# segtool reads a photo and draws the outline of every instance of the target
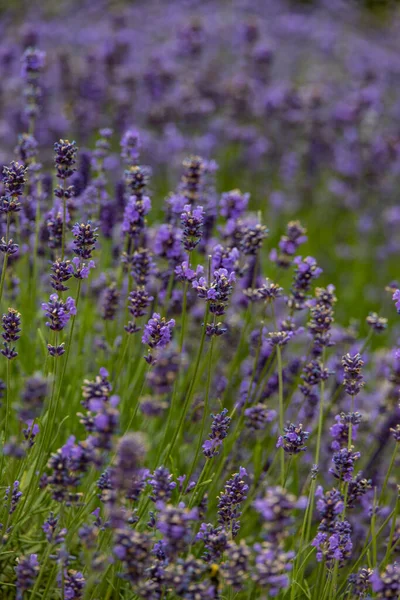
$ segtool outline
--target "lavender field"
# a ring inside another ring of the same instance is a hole
[[[0,404],[0,600],[268,600],[400,599],[400,288],[400,55],[400,11],[396,5],[376,12],[356,2],[336,0],[299,3],[282,0],[183,0],[135,2],[45,2],[29,5],[15,1],[0,7],[0,294],[1,309]]]

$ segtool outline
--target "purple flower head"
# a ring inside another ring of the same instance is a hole
[[[95,248],[95,244],[98,237],[97,228],[93,227],[92,223],[89,221],[86,223],[77,223],[72,227],[72,231],[74,238],[74,253],[78,256],[84,259],[92,259],[92,253]]]
[[[193,280],[202,276],[204,272],[203,266],[199,265],[196,268],[196,270],[191,269],[189,266],[188,261],[184,261],[174,269],[178,280],[183,282],[187,281],[188,282],[192,282]]]
[[[229,273],[226,269],[221,268],[214,272],[214,278],[208,285],[205,278],[193,279],[192,286],[197,292],[198,297],[206,300],[210,306],[210,312],[219,316],[224,314],[228,301],[229,297],[232,293],[233,289],[232,285],[236,279],[234,271]]]
[[[322,273],[322,269],[318,267],[315,259],[311,257],[307,257],[304,259],[301,257],[296,257],[293,262],[296,266],[295,274],[292,285],[291,294],[288,300],[288,305],[290,309],[300,310],[305,308],[309,290],[313,279],[317,278]]]
[[[364,384],[362,373],[362,368],[364,364],[360,354],[353,355],[347,354],[342,358],[342,365],[344,368],[344,378],[343,383],[346,393],[352,396],[354,396],[358,394]]]
[[[317,548],[317,561],[320,562],[325,559],[326,563],[331,568],[335,561],[338,561],[338,566],[343,568],[345,561],[350,558],[353,546],[351,539],[351,525],[347,520],[341,521],[337,520],[334,524],[332,532],[330,533],[319,532],[311,543],[315,547]]]
[[[114,320],[118,307],[120,294],[118,290],[115,282],[113,282],[105,289],[102,300],[102,318],[105,320]]]
[[[71,176],[75,170],[74,166],[76,162],[76,157],[77,149],[76,142],[67,140],[60,139],[59,142],[54,143],[55,159],[55,164],[58,178],[64,180]]]
[[[14,481],[13,487],[10,496],[10,487],[6,488],[4,497],[5,505],[9,514],[14,513],[20,500],[22,496],[22,492],[20,490],[20,481]]]
[[[274,597],[282,590],[288,587],[289,583],[289,578],[287,574],[292,568],[291,560],[295,557],[293,552],[285,552],[274,544],[268,541],[258,544],[253,547],[256,553],[255,569],[252,578],[262,589],[268,589],[269,596]]]
[[[5,188],[6,196],[11,204],[8,212],[17,211],[19,210],[18,201],[18,197],[22,196],[26,180],[27,169],[24,165],[14,161],[12,161],[9,166],[4,166],[2,173],[2,182]],[[16,203],[13,207],[11,205],[13,201]]]
[[[80,280],[88,278],[91,270],[96,266],[94,260],[89,260],[89,263],[81,262],[81,258],[75,257],[71,261],[74,268],[73,275],[76,279],[80,279]]]
[[[125,163],[129,165],[136,164],[139,158],[139,153],[141,145],[140,136],[137,130],[133,128],[129,128],[124,134],[121,140],[121,156]]]
[[[307,441],[309,436],[309,432],[303,430],[303,424],[295,425],[291,423],[288,426],[284,427],[284,435],[279,437],[276,446],[278,448],[282,447],[286,453],[291,454],[297,454],[306,450],[305,442]]]
[[[206,169],[206,165],[202,158],[198,156],[193,156],[186,158],[183,162],[184,172],[181,179],[181,183],[179,187],[180,192],[190,204],[194,204],[200,201],[203,188],[203,177]]]
[[[388,319],[383,317],[381,317],[375,312],[371,312],[366,319],[366,321],[369,326],[373,331],[377,333],[381,333],[387,329]]]
[[[65,302],[59,298],[57,294],[52,294],[48,303],[42,303],[42,308],[46,316],[49,320],[45,324],[54,331],[61,331],[67,324],[72,315],[76,315],[76,308],[74,299],[72,297],[68,297]]]
[[[238,219],[243,215],[247,208],[250,196],[249,192],[243,194],[239,189],[234,189],[221,195],[220,208],[220,215],[228,219]]]
[[[50,276],[51,281],[51,285],[56,291],[61,292],[67,291],[69,288],[63,284],[73,276],[73,267],[69,260],[64,260],[58,259],[52,263],[51,269],[52,273]]]
[[[349,581],[351,592],[356,598],[366,598],[371,586],[371,578],[374,572],[371,568],[363,567],[358,570],[358,572],[353,574],[349,576]]]
[[[212,270],[214,271],[223,268],[229,271],[237,271],[239,262],[240,252],[236,247],[230,248],[229,247],[225,248],[219,244],[213,247],[212,254]]]
[[[15,569],[16,574],[17,600],[23,600],[24,592],[32,588],[35,580],[39,572],[39,564],[36,553],[29,556],[22,556],[17,559],[17,565]]]
[[[150,212],[151,206],[151,199],[147,196],[131,195],[125,207],[121,229],[123,234],[131,238],[136,238],[140,236],[145,226],[145,216]]]
[[[28,81],[35,77],[44,69],[46,60],[46,53],[34,47],[28,47],[25,51],[23,55],[21,60],[22,64],[22,76],[28,80]]]
[[[222,440],[227,436],[231,420],[227,415],[229,410],[223,409],[220,414],[214,415],[212,413],[213,421],[209,438],[203,444],[203,453],[207,458],[211,458],[214,456],[219,454],[219,449],[222,444]]]
[[[181,552],[184,552],[190,543],[192,535],[191,530],[188,523],[198,519],[198,513],[197,509],[187,509],[184,504],[180,503],[177,507],[170,505],[166,505],[160,502],[157,506],[160,510],[157,522],[157,526],[163,537],[167,554],[171,557],[175,556]]]
[[[174,319],[167,321],[157,313],[153,313],[152,317],[145,326],[142,338],[142,343],[147,345],[151,348],[162,348],[167,346],[170,342],[172,338],[172,332],[175,325]]]
[[[324,532],[329,532],[333,531],[334,525],[339,516],[343,512],[344,506],[344,498],[342,494],[338,489],[334,488],[324,493],[322,487],[318,485],[315,495],[317,499],[316,506],[320,516],[321,521],[317,531]]]
[[[215,527],[211,524],[202,523],[198,533],[196,536],[196,540],[202,540],[204,543],[206,551],[203,556],[204,560],[209,563],[218,561],[222,555],[226,550],[228,546],[228,536],[225,530],[222,526]]]
[[[184,210],[181,215],[181,222],[183,229],[182,239],[181,241],[185,249],[189,252],[193,251],[200,242],[202,235],[202,228],[204,221],[204,210],[202,206],[198,206],[192,209],[191,205],[185,205]]]
[[[154,251],[156,255],[166,259],[175,265],[183,261],[183,254],[181,242],[181,232],[168,224],[163,224],[158,227],[154,241]]]
[[[261,516],[264,522],[263,525],[269,539],[274,540],[280,539],[285,531],[292,524],[293,518],[293,511],[297,508],[304,508],[303,498],[297,499],[294,495],[288,492],[283,488],[279,486],[268,486],[265,491],[264,496],[254,501],[253,505],[255,509]]]
[[[360,452],[352,452],[353,448],[350,449],[346,448],[341,448],[339,451],[335,452],[332,458],[332,462],[334,463],[334,467],[330,468],[329,472],[333,474],[335,478],[339,479],[340,481],[344,481],[348,482],[351,481],[354,469],[354,464],[360,457]]]
[[[247,477],[247,472],[245,468],[240,467],[239,472],[234,474],[231,479],[226,482],[224,490],[218,497],[218,521],[226,530],[230,530],[234,538],[240,529],[240,524],[239,519],[241,515],[240,508],[241,503],[247,498],[247,492],[249,487],[242,478]]]
[[[152,492],[150,498],[154,503],[163,502],[167,502],[171,497],[173,491],[176,487],[176,482],[172,481],[172,476],[166,467],[160,466],[154,472],[149,480],[149,484],[150,484],[152,488]]]
[[[330,429],[331,435],[334,439],[331,445],[331,448],[336,451],[340,450],[342,447],[346,447],[348,445],[350,422],[352,426],[352,439],[355,440],[357,436],[358,427],[361,421],[361,414],[357,412],[347,414],[342,412],[334,418],[336,422]]]
[[[372,585],[372,590],[376,593],[379,600],[383,600],[387,598],[397,599],[400,593],[400,566],[396,563],[388,564],[382,573],[374,572],[369,579]]]
[[[396,307],[398,313],[400,314],[400,289],[396,289],[394,293],[393,294],[392,298],[395,303],[395,307]]]
[[[259,403],[246,409],[244,413],[246,425],[249,429],[257,431],[258,430],[264,430],[267,424],[272,421],[276,418],[276,411],[268,409],[264,404]]]
[[[234,542],[229,542],[224,555],[225,559],[221,566],[221,572],[225,584],[230,586],[235,590],[239,592],[243,590],[245,582],[247,582],[249,577],[249,569],[250,551],[244,539],[238,545]]]

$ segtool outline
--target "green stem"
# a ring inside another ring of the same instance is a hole
[[[6,252],[4,255],[2,272],[0,282],[0,301],[1,303],[3,293],[5,277],[8,261],[8,255]],[[7,243],[9,240],[10,218],[10,213],[7,213],[7,219],[6,238]]]
[[[205,399],[201,424],[196,450],[189,472],[187,481],[189,482],[196,465],[200,451],[203,439],[205,426],[205,422],[208,415],[209,409],[209,397],[211,377],[212,363],[213,346],[214,342],[214,336],[212,336],[210,344],[208,366],[206,389]],[[214,322],[215,324],[215,317]]]
[[[62,235],[62,241],[61,256],[61,260],[64,260],[65,252],[66,230],[66,209],[67,211],[66,202],[66,179],[64,179],[63,182],[63,214]]]
[[[167,464],[182,428],[194,391],[197,380],[197,377],[201,358],[203,351],[206,334],[207,321],[209,312],[209,306],[207,302],[204,317],[203,330],[196,360],[194,374],[193,372],[192,381],[185,399],[185,401],[177,428],[175,430],[171,443],[168,448],[166,458],[164,462]]]
[[[324,407],[324,401],[325,383],[324,379],[321,380],[320,395],[320,401],[319,412],[318,427],[317,440],[315,458],[315,464],[319,467],[319,462],[321,445],[322,431],[323,427]],[[321,370],[323,370],[325,361],[325,346],[322,355],[322,361]]]

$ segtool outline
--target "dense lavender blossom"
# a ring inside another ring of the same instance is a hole
[[[304,259],[301,257],[296,257],[293,262],[296,266],[295,274],[292,286],[292,294],[288,300],[288,306],[296,310],[304,309],[307,298],[307,294],[310,288],[313,279],[318,278],[322,272],[322,268],[318,267],[315,259],[311,257],[307,257]]]
[[[370,590],[371,584],[370,580],[373,573],[372,569],[366,567],[362,567],[356,574],[352,574],[349,578],[349,582],[352,594],[359,598],[365,598]]]
[[[202,206],[197,206],[196,208],[192,209],[190,205],[185,205],[184,210],[181,215],[181,224],[183,229],[182,236],[182,243],[186,251],[190,252],[194,250],[201,240],[202,234],[202,228],[204,220],[204,210]]]
[[[2,355],[4,356],[9,360],[14,359],[18,354],[15,350],[15,346],[10,345],[12,344],[20,339],[19,333],[21,332],[21,320],[20,315],[14,308],[9,308],[7,314],[3,314],[2,319],[2,323],[3,331],[2,336],[5,341],[3,343],[4,347],[1,351]]]
[[[224,314],[228,301],[229,297],[232,293],[233,289],[232,283],[234,283],[236,279],[234,272],[229,273],[226,269],[221,269],[214,271],[214,278],[209,284],[204,277],[202,277],[193,280],[192,287],[196,290],[199,297],[206,300],[209,304],[211,313],[220,316]]]
[[[111,283],[105,290],[102,304],[102,318],[105,320],[114,320],[118,307],[120,294],[115,283]]]
[[[351,527],[348,521],[344,520],[345,521],[336,521],[330,534],[322,532],[318,533],[312,542],[312,545],[317,548],[317,552],[316,556],[319,563],[324,559],[330,567],[334,561],[338,561],[339,567],[343,567],[346,560],[348,560],[351,555],[352,549],[353,547],[351,539]]]
[[[221,194],[220,209],[220,214],[224,217],[228,219],[238,219],[243,215],[247,208],[250,196],[250,194],[246,193],[243,194],[239,189],[235,189]]]
[[[152,488],[152,492],[149,498],[155,503],[162,501],[163,502],[167,502],[171,497],[173,491],[176,487],[176,483],[172,479],[173,475],[169,472],[167,468],[160,466],[154,472],[149,480],[149,484],[150,484]]]
[[[271,542],[264,542],[261,544],[256,544],[254,548],[256,553],[255,568],[251,578],[263,589],[267,588],[270,596],[276,596],[280,590],[287,588],[289,584],[289,577],[287,573],[292,569],[291,559],[295,556],[293,552],[286,553],[281,549],[275,547]]]
[[[282,447],[285,452],[291,455],[306,451],[307,447],[303,444],[308,440],[309,432],[303,430],[303,424],[295,425],[291,423],[287,426],[283,428],[285,433],[281,436],[279,436],[276,446],[278,448]]]
[[[153,313],[152,317],[145,326],[142,338],[142,343],[147,345],[151,348],[164,348],[169,344],[172,338],[172,332],[175,325],[175,320],[173,319],[166,321],[165,317],[161,317],[158,313]]]
[[[270,254],[270,259],[275,262],[281,267],[286,268],[292,264],[293,260],[293,256],[296,252],[299,246],[307,241],[306,229],[302,227],[299,221],[290,221],[287,226],[287,231],[286,235],[282,236],[279,245],[279,250],[273,250]]]
[[[261,430],[265,429],[266,425],[271,422],[275,419],[277,414],[275,410],[270,410],[263,404],[260,403],[245,409],[244,413],[246,421],[246,425],[253,430]]]
[[[390,598],[397,598],[400,592],[400,570],[397,562],[386,566],[383,572],[379,573],[375,572],[371,575],[370,580],[372,586],[372,590],[377,594],[377,598],[381,599]]]
[[[37,554],[31,554],[29,557],[25,556],[18,557],[18,563],[15,569],[17,580],[16,584],[17,588],[17,600],[22,600],[24,593],[32,587],[39,572],[39,564]]]
[[[11,514],[15,511],[23,493],[20,490],[20,481],[15,481],[12,488],[11,495],[10,492],[10,487],[6,487],[4,500],[9,514]]]
[[[97,229],[89,222],[85,223],[77,223],[72,227],[72,231],[74,238],[74,253],[80,257],[84,259],[88,259],[92,258],[92,253],[95,248],[95,244],[98,236]]]
[[[343,383],[347,394],[354,396],[358,394],[364,384],[362,372],[362,368],[364,364],[360,354],[351,355],[347,353],[342,359],[342,365],[344,368],[344,379]]]
[[[342,448],[333,454],[332,461],[334,463],[334,467],[330,468],[329,472],[333,474],[335,478],[339,479],[341,481],[349,482],[351,480],[354,469],[355,460],[356,462],[360,457],[360,452],[353,452],[353,447],[349,448]]]
[[[71,317],[71,316],[76,315],[76,307],[74,299],[72,297],[68,297],[65,302],[56,294],[52,294],[50,297],[49,302],[42,304],[42,308],[45,313],[45,315],[49,320],[45,323],[50,329],[57,332],[62,331],[67,324]]]
[[[208,458],[218,455],[223,442],[222,440],[227,437],[231,419],[227,415],[229,410],[223,409],[220,414],[214,415],[212,413],[213,421],[209,438],[203,444],[203,454]]]
[[[13,161],[8,168],[6,165],[3,169],[3,176],[2,181],[5,188],[5,196],[1,197],[0,204],[0,212],[5,213],[13,213],[21,211],[21,205],[18,199],[22,196],[26,180],[26,174],[27,168],[17,162]]]
[[[231,532],[233,537],[236,536],[240,528],[240,524],[239,520],[241,515],[240,508],[241,503],[247,498],[246,492],[250,487],[244,482],[243,478],[247,476],[247,471],[241,466],[239,472],[235,474],[226,482],[224,490],[218,497],[218,522]]]
[[[65,180],[71,176],[75,170],[74,166],[76,162],[75,156],[76,158],[77,149],[75,140],[71,142],[61,139],[54,144],[55,156],[55,164],[57,171],[57,177],[62,180]]]
[[[243,585],[248,576],[249,561],[250,555],[250,550],[244,540],[241,540],[240,544],[236,544],[233,542],[229,543],[225,553],[226,560],[221,564],[221,570],[226,584],[230,586],[237,591],[243,590]]]

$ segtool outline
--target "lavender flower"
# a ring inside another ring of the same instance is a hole
[[[287,226],[287,231],[286,235],[282,237],[279,243],[279,250],[273,250],[270,254],[270,259],[278,264],[280,267],[287,268],[292,264],[292,258],[298,249],[299,246],[307,241],[306,230],[299,221],[290,221]]]
[[[231,479],[226,482],[224,490],[218,497],[218,521],[226,530],[230,530],[234,538],[236,536],[240,528],[240,524],[239,519],[241,515],[240,508],[241,503],[247,498],[246,492],[250,487],[244,482],[243,478],[247,476],[246,468],[240,467],[239,472],[234,474]]]
[[[295,425],[291,423],[288,426],[284,427],[284,435],[279,437],[276,446],[277,448],[282,447],[285,452],[291,455],[301,453],[299,452],[304,452],[307,448],[304,443],[308,440],[309,432],[303,430],[303,424]]]
[[[215,562],[219,560],[222,555],[226,550],[228,546],[228,536],[225,530],[222,526],[214,527],[209,523],[202,523],[195,540],[203,540],[206,552],[204,553],[203,557],[206,562]]]
[[[324,494],[322,486],[318,486],[315,495],[317,499],[316,506],[321,519],[320,525],[318,527],[318,531],[327,532],[332,532],[334,528],[334,525],[344,508],[344,498],[341,492],[335,488],[331,489]]]
[[[250,194],[246,193],[243,194],[239,189],[234,189],[221,195],[220,208],[220,214],[227,219],[238,219],[243,215],[247,208],[250,196]]]
[[[26,176],[27,168],[23,165],[19,164],[18,162],[12,161],[9,167],[3,167],[3,176],[2,181],[5,188],[5,196],[0,199],[0,212],[6,213],[19,212],[21,209],[21,205],[18,199],[22,196],[26,180]]]
[[[204,210],[202,206],[197,206],[196,208],[192,209],[190,205],[185,205],[184,210],[181,215],[181,222],[183,229],[182,243],[185,249],[189,252],[193,251],[200,242],[202,235],[202,228],[204,221]]]
[[[236,279],[234,271],[230,273],[225,269],[219,269],[214,272],[214,278],[208,285],[205,278],[193,279],[192,286],[197,292],[199,298],[204,299],[210,304],[210,313],[220,316],[224,314],[225,312],[229,297],[233,290],[232,282],[233,284]]]
[[[119,300],[120,294],[117,288],[116,283],[112,282],[106,289],[104,293],[102,304],[102,318],[105,320],[114,320],[118,307]]]
[[[59,142],[54,143],[55,159],[55,164],[57,172],[57,177],[62,180],[65,180],[73,174],[75,170],[74,166],[76,162],[75,158],[77,151],[76,142],[67,140],[60,139]]]
[[[371,578],[373,574],[373,570],[366,567],[361,567],[357,573],[350,575],[349,581],[351,592],[355,597],[360,598],[366,598],[367,595],[371,587]]]
[[[276,418],[276,411],[272,410],[268,410],[264,404],[259,403],[246,409],[244,413],[246,421],[246,425],[249,429],[254,430],[265,430],[266,424],[272,421]]]
[[[73,267],[69,260],[65,260],[57,259],[52,265],[51,269],[52,273],[50,276],[51,280],[51,285],[56,291],[61,292],[67,291],[69,288],[63,284],[73,276]]]
[[[332,461],[334,463],[334,467],[330,468],[329,472],[333,474],[335,478],[339,479],[341,481],[349,482],[351,480],[354,469],[354,462],[360,458],[360,452],[353,452],[353,447],[349,448],[343,448],[333,454]]]
[[[188,525],[190,521],[197,520],[198,516],[197,509],[188,510],[184,504],[180,503],[177,508],[171,505],[159,505],[160,511],[158,516],[157,527],[162,534],[165,542],[165,549],[169,556],[172,557],[186,550],[191,540],[192,533]]]
[[[178,280],[183,282],[188,281],[186,282],[191,282],[195,279],[197,279],[202,276],[204,272],[204,268],[200,265],[196,266],[196,270],[191,269],[189,265],[188,261],[184,261],[174,269]]]
[[[20,500],[22,493],[20,490],[20,481],[14,481],[12,491],[10,496],[10,487],[6,487],[4,499],[9,515],[10,514],[14,513]]]
[[[343,383],[346,393],[353,397],[358,394],[364,384],[362,373],[362,368],[364,364],[360,354],[353,355],[347,354],[342,358],[342,365],[344,368],[344,379]]]
[[[160,466],[154,472],[149,482],[152,488],[152,492],[150,498],[154,503],[163,502],[167,502],[171,497],[173,491],[176,487],[176,482],[172,481],[172,476],[166,467]]]
[[[228,410],[224,409],[217,415],[212,414],[213,420],[209,437],[203,444],[203,453],[208,459],[219,454],[219,450],[222,445],[222,440],[227,436],[231,420],[229,416],[227,418]]]
[[[332,567],[335,561],[338,561],[339,568],[344,566],[345,561],[348,560],[351,555],[353,545],[351,539],[351,524],[346,520],[342,521],[337,521],[334,523],[333,530],[331,534],[319,532],[311,543],[315,547],[317,548],[317,553],[316,557],[318,562],[325,560],[330,569]]]
[[[92,253],[95,248],[95,244],[98,237],[97,228],[93,227],[91,222],[89,221],[86,223],[77,223],[72,227],[72,231],[74,238],[74,253],[78,256],[84,259],[88,259],[92,258]]]
[[[261,544],[257,544],[253,547],[256,553],[255,568],[252,577],[253,581],[264,590],[267,589],[270,596],[276,596],[282,590],[289,586],[289,579],[287,572],[291,571],[292,567],[291,561],[294,556],[294,552],[285,552],[280,548],[269,542],[264,542]]]
[[[376,593],[379,600],[383,600],[387,598],[397,599],[400,592],[400,566],[396,563],[387,565],[383,572],[379,573],[375,572],[371,575],[370,580],[372,586],[372,590]]]
[[[152,317],[145,326],[142,338],[142,343],[147,345],[151,348],[164,348],[169,344],[172,338],[172,332],[175,325],[175,320],[171,319],[168,321],[157,313],[153,313]]]
[[[291,295],[288,300],[288,306],[296,310],[304,309],[307,298],[307,294],[310,288],[313,279],[317,278],[322,273],[322,269],[318,267],[315,259],[311,257],[307,257],[304,259],[301,257],[296,257],[293,262],[296,266],[295,274],[292,286]]]
[[[330,430],[331,435],[334,439],[331,445],[331,448],[336,451],[340,450],[343,447],[347,447],[349,438],[350,423],[352,427],[352,440],[355,440],[357,436],[358,427],[361,421],[361,414],[357,412],[355,413],[350,413],[346,414],[342,412],[335,417],[336,424],[331,427]]]
[[[18,354],[15,350],[15,346],[10,346],[12,344],[20,339],[19,333],[21,332],[21,322],[20,315],[14,308],[9,308],[7,314],[3,314],[2,319],[2,323],[3,331],[2,336],[5,341],[3,342],[4,348],[0,352],[9,360],[14,359]]]
[[[230,586],[237,591],[242,591],[244,583],[248,580],[248,575],[250,552],[245,540],[241,540],[239,545],[232,542],[230,542],[225,552],[225,559],[221,566],[221,571],[225,584]]]
[[[46,316],[50,320],[45,323],[52,331],[61,331],[67,324],[71,317],[71,316],[76,315],[76,308],[74,299],[72,297],[68,297],[65,302],[59,298],[57,294],[52,294],[48,303],[42,303],[42,308]]]
[[[371,312],[366,319],[367,324],[369,325],[374,332],[379,333],[380,333],[386,330],[388,321],[386,318],[380,317],[379,317],[377,313],[373,312]]]
[[[22,600],[25,592],[26,591],[33,587],[34,582],[39,572],[39,563],[37,558],[37,554],[32,554],[28,557],[26,556],[22,556],[17,559],[18,563],[15,569],[17,581],[16,580],[17,593],[16,600]]]

